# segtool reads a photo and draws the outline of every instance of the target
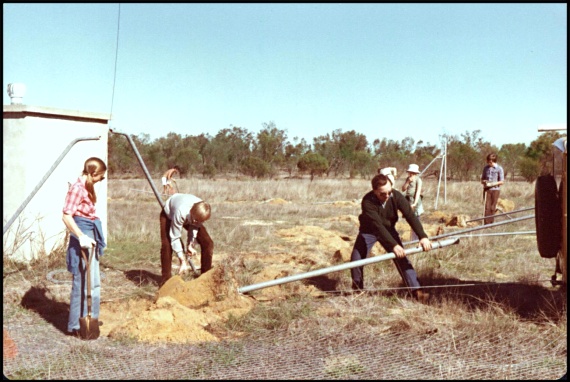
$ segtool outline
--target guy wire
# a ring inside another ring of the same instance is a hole
[[[118,5],[118,14],[117,27],[116,48],[115,58],[114,73],[112,92],[111,108],[110,113],[110,119],[112,119],[112,116],[114,101],[115,86],[116,80],[117,67],[118,57],[119,35],[120,23],[120,2]]]

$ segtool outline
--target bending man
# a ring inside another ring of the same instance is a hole
[[[210,205],[194,195],[188,194],[175,194],[166,201],[164,208],[160,214],[161,252],[162,285],[171,277],[172,257],[172,253],[175,252],[180,261],[180,267],[179,274],[185,273],[190,269],[182,245],[182,229],[187,229],[187,255],[196,258],[197,251],[194,248],[196,242],[201,246],[201,272],[202,274],[211,269],[214,244],[203,224],[211,215],[211,209]]]

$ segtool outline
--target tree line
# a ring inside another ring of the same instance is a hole
[[[214,136],[208,134],[186,135],[170,132],[165,136],[151,141],[148,134],[130,135],[150,174],[158,176],[176,164],[180,169],[181,176],[191,177],[198,174],[207,177],[239,175],[256,178],[272,178],[284,173],[291,177],[310,174],[311,181],[314,177],[357,177],[368,178],[384,166],[406,169],[409,164],[416,163],[422,169],[429,165],[423,177],[438,176],[441,169],[440,161],[445,147],[447,152],[446,173],[449,180],[467,181],[479,179],[488,154],[492,152],[497,153],[507,179],[521,178],[532,183],[540,174],[552,172],[552,143],[563,135],[555,131],[543,133],[528,146],[524,143],[504,144],[499,148],[481,137],[481,130],[476,130],[458,135],[440,135],[440,145],[435,145],[408,137],[398,141],[382,138],[369,142],[366,136],[353,130],[343,132],[338,129],[329,134],[315,137],[311,144],[297,137],[289,139],[285,131],[277,128],[274,122],[262,123],[262,129],[255,134],[244,128],[232,126],[221,130]],[[144,173],[128,141],[124,136],[109,132],[108,173],[115,177],[144,177]]]

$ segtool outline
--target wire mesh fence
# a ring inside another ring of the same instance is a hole
[[[91,342],[63,335],[61,331],[32,312],[4,303],[4,328],[15,345],[11,352],[4,340],[3,374],[10,379],[207,379],[433,379],[455,380],[460,379],[557,379],[565,375],[567,366],[567,336],[554,326],[545,325],[521,342],[520,335],[485,335],[477,336],[459,331],[426,329],[425,333],[412,332],[408,333],[388,331],[384,327],[354,321],[348,326],[345,321],[326,320],[321,331],[304,332],[302,328],[259,333],[241,339],[189,344],[155,343],[142,343],[134,341],[117,341],[104,336]],[[330,301],[324,300],[317,304],[330,305]]]

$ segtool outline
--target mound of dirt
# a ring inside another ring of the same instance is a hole
[[[470,216],[461,214],[452,217],[446,222],[446,226],[450,226],[467,227],[468,223],[466,222],[470,220]]]
[[[499,198],[498,202],[497,203],[497,208],[499,211],[504,213],[513,211],[515,209],[515,205],[513,201],[508,200]]]
[[[335,221],[352,223],[353,224],[357,227],[359,227],[360,222],[359,224],[358,216],[354,215],[344,215],[340,216],[336,216],[329,219],[331,221]]]
[[[334,288],[337,278],[334,272],[314,282],[293,282],[256,290],[252,296],[237,293],[238,283],[228,267],[216,266],[211,270],[187,281],[180,276],[173,276],[159,289],[153,302],[149,300],[133,300],[111,303],[102,308],[102,320],[106,322],[102,327],[102,335],[118,338],[130,338],[145,342],[159,342],[192,343],[221,340],[209,329],[209,325],[223,323],[231,316],[239,318],[248,313],[255,305],[255,300],[282,298],[284,286],[288,293],[320,294],[323,287]],[[269,253],[249,253],[243,255],[243,265],[249,269],[250,277],[243,286],[260,283],[331,266],[338,263],[350,261],[350,255],[355,237],[349,237],[339,232],[316,226],[299,226],[294,228],[277,230],[277,236],[282,240],[277,240]],[[397,227],[401,235],[409,234],[409,225],[404,221],[399,221]],[[356,216],[340,216],[338,220],[357,224]],[[382,247],[377,243],[371,252],[372,256],[385,253]],[[318,286],[315,282],[326,283]],[[424,224],[426,231],[431,229]]]
[[[336,201],[331,204],[334,206],[355,206],[360,204],[360,201],[358,200],[354,200],[350,201]]]
[[[282,229],[276,232],[287,242],[297,247],[301,247],[295,252],[301,252],[309,255],[302,256],[305,262],[330,264],[333,256],[336,251],[343,248],[347,248],[351,246],[350,241],[355,239],[333,230],[327,230],[321,227],[315,226],[300,226],[288,229]]]
[[[146,309],[127,319],[109,333],[109,337],[127,337],[146,342],[166,342],[187,343],[209,341],[219,341],[217,337],[206,330],[209,324],[222,320],[227,320],[229,316],[239,317],[250,311],[254,304],[251,298],[238,294],[235,282],[232,276],[224,274],[223,268],[217,267],[195,279],[185,281],[178,275],[171,278],[159,289],[155,302]]]

